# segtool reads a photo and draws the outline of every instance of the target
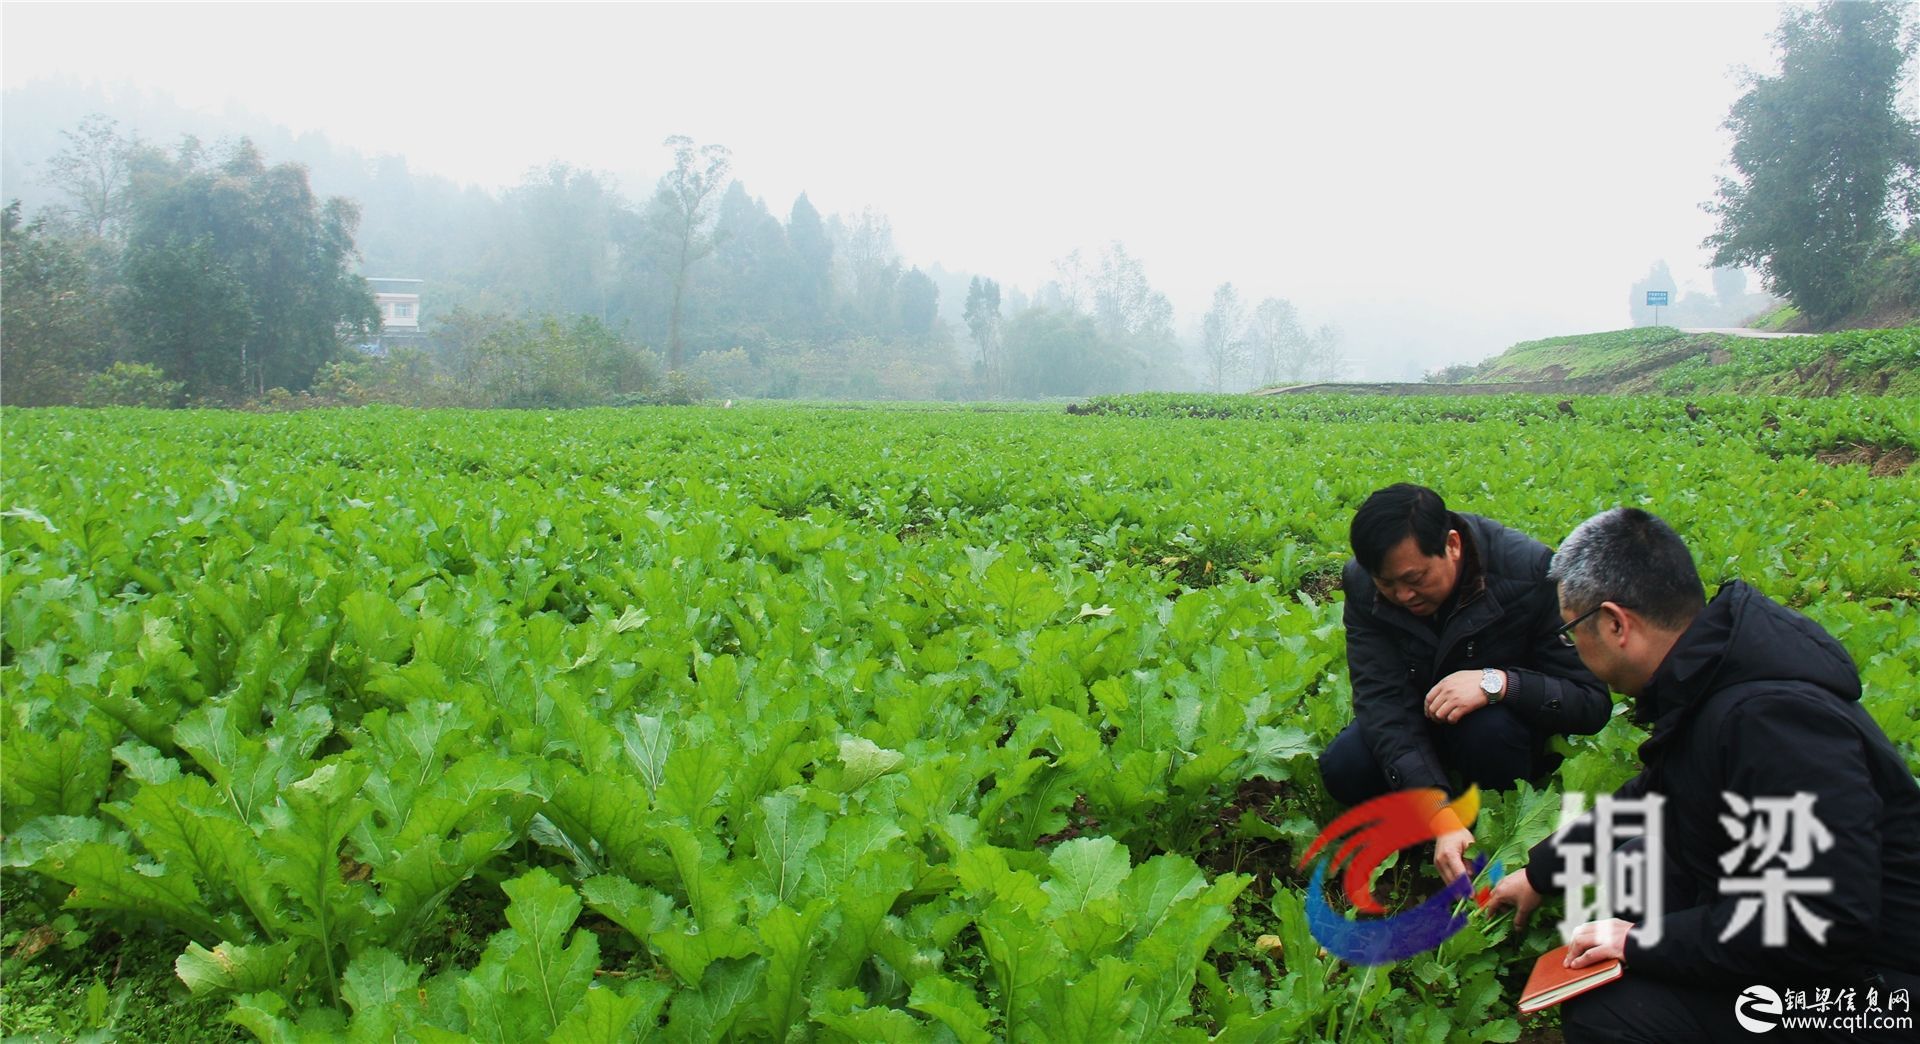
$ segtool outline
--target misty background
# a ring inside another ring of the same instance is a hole
[[[1723,122],[1746,68],[1767,69],[1775,5],[1218,7],[193,6],[8,5],[1,13],[0,192],[31,214],[61,202],[46,167],[90,113],[105,114],[122,134],[170,150],[187,134],[212,146],[248,137],[269,164],[304,164],[316,193],[357,202],[363,275],[423,279],[423,321],[467,311],[594,315],[664,351],[657,309],[618,263],[674,155],[661,142],[675,133],[730,150],[729,181],[713,217],[729,229],[711,259],[744,277],[757,261],[725,246],[789,241],[802,195],[829,243],[836,312],[817,328],[753,329],[761,297],[707,295],[690,303],[686,348],[697,356],[761,337],[837,339],[936,333],[925,348],[962,363],[978,353],[965,313],[975,279],[994,281],[1004,324],[1026,304],[1077,304],[1097,317],[1101,288],[1137,297],[1119,325],[1164,324],[1174,349],[1133,378],[1154,386],[1211,387],[1208,316],[1229,305],[1250,325],[1266,301],[1288,304],[1303,345],[1320,336],[1345,376],[1396,379],[1486,357],[1521,339],[1634,325],[1632,301],[1657,282],[1704,299],[1751,293],[1758,282],[1706,271],[1707,200],[1728,153]],[[1248,364],[1223,383],[1244,387],[1271,376]]]

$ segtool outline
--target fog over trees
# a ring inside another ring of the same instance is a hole
[[[7,336],[7,401],[239,401],[275,389],[433,404],[568,405],[712,395],[847,398],[966,398],[1068,396],[1147,389],[1242,388],[1341,375],[1338,339],[1329,326],[1316,339],[1298,323],[1301,306],[1273,297],[1231,314],[1207,314],[1196,335],[1181,337],[1172,305],[1139,259],[1117,241],[1067,253],[1044,284],[1020,289],[983,274],[908,263],[895,244],[892,220],[875,210],[823,216],[806,195],[770,203],[735,176],[726,146],[675,135],[654,149],[665,172],[639,192],[611,174],[552,161],[496,194],[413,173],[403,157],[366,158],[286,135],[160,142],[97,112],[47,138],[29,131],[8,139],[9,253],[43,268],[31,276],[9,261],[8,289],[80,302],[41,322],[21,321]],[[355,350],[378,326],[361,276],[420,279],[422,339],[371,358]],[[316,245],[310,262],[230,234],[273,229]],[[233,213],[190,219],[197,198]],[[313,291],[296,301],[287,284],[308,279]],[[118,384],[93,379],[118,364]]]
[[[1020,112],[977,108],[940,166],[916,167],[867,151],[876,128],[848,119],[862,137],[827,147],[828,125],[738,144],[696,134],[633,134],[609,122],[558,140],[629,166],[617,172],[560,155],[486,189],[415,171],[406,155],[365,156],[258,116],[190,109],[157,95],[36,80],[7,88],[0,130],[0,202],[6,202],[2,398],[9,402],[247,402],[271,397],[461,405],[579,405],[724,397],[965,399],[1070,396],[1147,389],[1230,391],[1349,378],[1408,379],[1468,348],[1485,358],[1526,334],[1583,332],[1546,324],[1564,299],[1604,301],[1587,330],[1656,321],[1646,292],[1667,291],[1661,323],[1736,326],[1789,296],[1813,322],[1920,307],[1920,138],[1901,90],[1917,43],[1908,6],[1861,2],[1786,10],[1774,37],[1779,72],[1745,74],[1746,94],[1719,105],[1733,149],[1716,194],[1708,163],[1690,162],[1702,185],[1684,208],[1716,225],[1705,241],[1720,269],[1696,269],[1682,252],[1611,245],[1595,274],[1602,204],[1621,202],[1639,185],[1577,164],[1546,177],[1534,148],[1626,125],[1611,94],[1573,117],[1532,121],[1546,138],[1515,153],[1499,135],[1472,138],[1474,163],[1408,181],[1377,150],[1382,134],[1339,135],[1315,163],[1267,163],[1282,136],[1220,131],[1220,112],[1174,106],[1183,84],[1115,86],[1213,130],[1206,160],[1174,177],[1161,157],[1120,164],[1122,127],[1063,146]],[[417,280],[419,337],[380,333],[370,278]],[[1428,84],[1436,92],[1537,109],[1504,74]],[[1686,225],[1669,210],[1608,210],[1650,245]],[[954,264],[940,252],[991,225],[990,263]],[[536,127],[507,121],[490,161],[515,153]],[[1740,19],[1694,11],[1697,46]],[[1381,65],[1378,76],[1415,108],[1440,100],[1409,94],[1400,69]],[[1000,126],[1026,134],[1017,155],[981,145]],[[758,77],[723,111],[761,115]],[[468,110],[431,98],[443,125],[464,125]],[[846,186],[894,201],[911,220],[862,202]],[[1615,15],[1585,10],[1565,16],[1613,32]],[[1376,214],[1332,201],[1394,198]],[[1328,116],[1318,104],[1288,113],[1309,126]],[[298,78],[266,70],[254,80],[281,89]],[[1374,106],[1365,119],[1389,127],[1395,111]],[[205,43],[168,28],[170,49]],[[1535,226],[1552,226],[1551,240],[1514,238]],[[1065,235],[1051,218],[1070,209],[1079,216]],[[1023,239],[1025,226],[1045,223],[1049,239]],[[33,55],[14,35],[14,68]]]

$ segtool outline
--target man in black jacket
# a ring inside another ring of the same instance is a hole
[[[1554,734],[1592,734],[1603,728],[1612,710],[1605,689],[1558,638],[1557,601],[1547,574],[1552,551],[1537,541],[1483,517],[1449,512],[1438,494],[1422,486],[1401,483],[1373,493],[1354,516],[1349,535],[1355,555],[1343,572],[1347,653],[1356,720],[1323,751],[1319,763],[1327,791],[1349,806],[1390,791],[1428,786],[1452,791],[1448,770],[1485,789],[1508,789],[1519,779],[1539,780],[1558,763],[1545,747]],[[1464,852],[1473,835],[1444,809],[1433,862],[1448,882],[1465,871]]]
[[[1846,1040],[1913,1039],[1912,1013],[1892,1000],[1920,995],[1920,789],[1901,755],[1860,703],[1861,679],[1846,651],[1818,625],[1737,581],[1724,585],[1709,604],[1685,545],[1666,523],[1638,509],[1619,508],[1591,518],[1568,537],[1552,565],[1566,633],[1595,675],[1632,700],[1633,714],[1652,731],[1640,750],[1643,770],[1608,801],[1660,799],[1659,830],[1646,818],[1643,837],[1623,847],[1661,882],[1663,910],[1636,911],[1637,922],[1615,917],[1579,924],[1570,934],[1569,967],[1622,958],[1628,970],[1622,979],[1568,1001],[1562,1013],[1568,1040],[1748,1040],[1753,1026],[1799,1015],[1909,1020],[1807,1029],[1806,1036]],[[1592,860],[1613,858],[1615,836],[1598,836],[1592,811],[1531,851],[1527,867],[1497,885],[1489,909],[1513,905],[1521,922],[1541,903],[1541,890],[1589,882]]]

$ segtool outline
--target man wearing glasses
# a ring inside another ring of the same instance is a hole
[[[1431,787],[1453,792],[1450,774],[1486,790],[1508,789],[1519,779],[1539,780],[1558,764],[1545,747],[1552,735],[1597,733],[1612,714],[1607,692],[1562,639],[1554,589],[1547,577],[1552,551],[1534,539],[1479,516],[1450,512],[1437,492],[1419,485],[1399,484],[1372,493],[1353,518],[1349,537],[1355,556],[1343,572],[1347,650],[1355,719],[1325,750],[1318,761],[1329,795],[1349,806],[1394,790]],[[1464,853],[1474,836],[1445,808],[1436,822],[1435,866],[1447,882],[1465,871]]]
[[[1920,788],[1901,754],[1861,704],[1861,679],[1847,651],[1819,625],[1738,581],[1726,583],[1709,603],[1685,543],[1665,522],[1639,509],[1617,508],[1589,519],[1568,536],[1552,564],[1564,628],[1587,667],[1629,701],[1635,719],[1651,729],[1640,751],[1643,768],[1611,800],[1662,799],[1659,857],[1664,913],[1657,925],[1610,918],[1573,926],[1568,963],[1573,969],[1620,958],[1628,969],[1622,979],[1572,999],[1562,1009],[1566,1040],[1746,1040],[1755,1015],[1779,1016],[1781,993],[1823,999],[1809,1009],[1833,1021],[1792,1039],[1914,1040],[1910,1000],[1920,990]],[[1589,814],[1531,850],[1526,868],[1505,876],[1492,893],[1489,912],[1512,905],[1522,926],[1548,890],[1579,876],[1566,869],[1601,843]],[[1749,1005],[1772,993],[1771,1010]]]

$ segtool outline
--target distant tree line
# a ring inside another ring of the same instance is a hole
[[[1305,327],[1295,306],[1283,299],[1267,297],[1249,311],[1231,282],[1217,287],[1202,326],[1199,348],[1208,389],[1217,393],[1250,384],[1268,386],[1316,381],[1336,381],[1348,376],[1348,364],[1341,346],[1341,335],[1335,327],[1326,324],[1310,331]]]
[[[136,399],[234,401],[262,394],[270,387],[303,389],[344,343],[378,327],[376,304],[364,280],[352,272],[357,209],[348,200],[316,198],[300,166],[271,166],[245,141],[214,158],[192,139],[169,152],[121,140],[107,122],[94,120],[69,133],[69,147],[51,165],[72,205],[26,221],[17,202],[6,206],[0,262],[0,397],[17,404]]]
[[[64,135],[66,147],[43,167],[61,203],[27,220],[16,203],[6,210],[5,325],[0,330],[0,400],[12,403],[399,403],[477,406],[563,406],[687,400],[704,395],[819,398],[950,398],[1072,396],[1161,388],[1235,388],[1338,374],[1343,369],[1335,330],[1307,331],[1292,303],[1270,297],[1243,315],[1228,284],[1196,345],[1176,336],[1172,306],[1121,243],[1057,261],[1054,278],[1030,294],[990,278],[905,266],[885,215],[822,216],[803,192],[779,218],[732,175],[728,149],[675,136],[664,143],[673,164],[642,201],[629,200],[605,176],[556,162],[496,196],[411,176],[397,160],[376,162],[360,195],[375,219],[364,238],[367,272],[425,279],[421,345],[371,354],[355,350],[380,329],[373,297],[357,269],[362,199],[318,198],[300,165],[271,165],[244,139],[216,156],[194,139],[163,151],[94,116]],[[961,322],[941,318],[943,283]]]

